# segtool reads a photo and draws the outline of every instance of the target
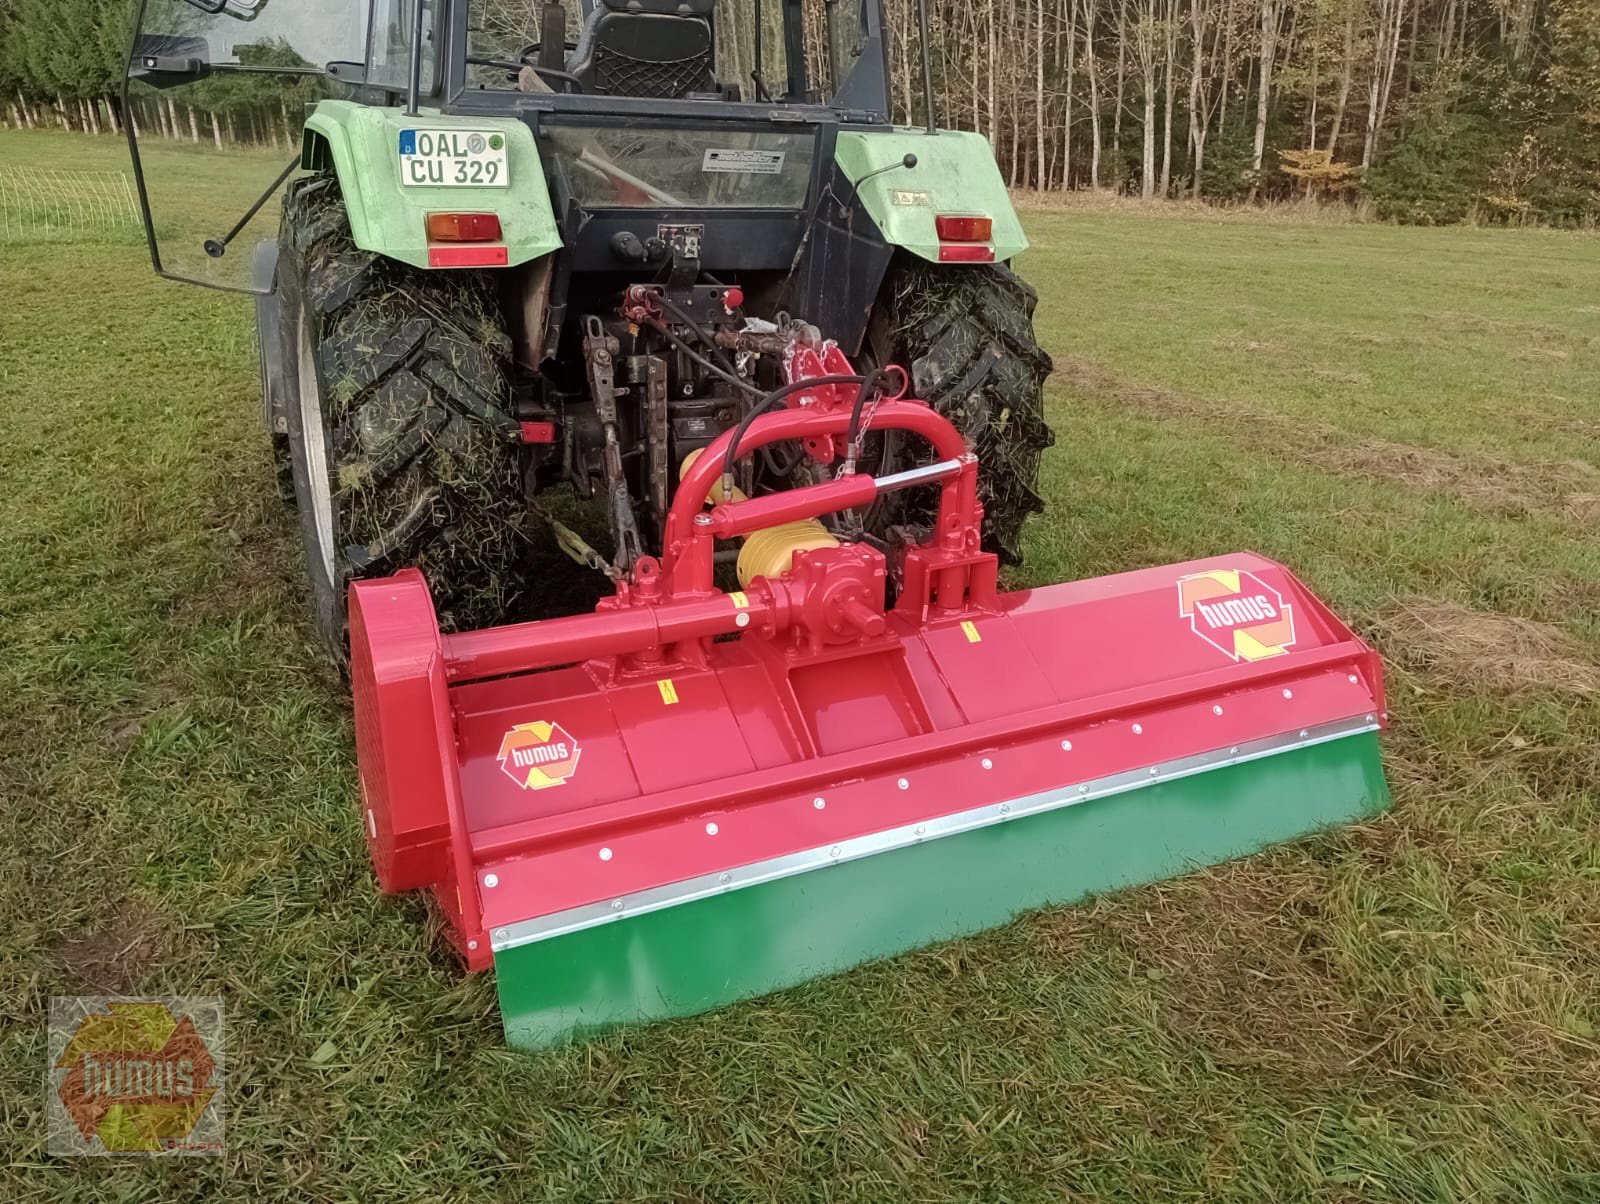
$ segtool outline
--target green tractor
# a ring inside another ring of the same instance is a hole
[[[798,351],[859,380],[864,419],[853,455],[880,477],[927,463],[931,451],[903,433],[870,431],[870,408],[880,397],[911,393],[953,421],[981,460],[984,546],[1015,561],[1024,519],[1038,508],[1039,452],[1051,443],[1040,394],[1050,363],[1032,333],[1033,292],[1006,264],[1027,245],[985,138],[937,128],[926,72],[921,129],[893,125],[883,8],[875,0],[353,0],[143,0],[129,66],[130,138],[155,268],[169,278],[256,293],[265,412],[282,487],[299,512],[316,629],[333,656],[346,655],[348,586],[411,565],[424,571],[446,631],[549,613],[551,547],[619,581],[658,546],[683,466],[787,384]],[[826,519],[833,537],[894,553],[926,537],[937,490],[923,487]],[[819,482],[830,470],[804,448],[775,446],[742,464],[733,487],[756,497]],[[563,489],[596,503],[587,541]]]

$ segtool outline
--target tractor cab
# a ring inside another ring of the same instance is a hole
[[[813,169],[831,154],[833,127],[885,128],[888,111],[883,35],[878,0],[550,0],[546,3],[467,0],[142,0],[128,73],[129,134],[156,270],[184,281],[260,293],[272,289],[265,263],[251,251],[276,231],[282,185],[301,168],[314,169],[341,150],[306,134],[306,118],[324,101],[339,100],[408,118],[394,133],[407,186],[522,188],[488,128],[467,132],[483,134],[483,150],[432,137],[422,117],[517,119],[536,135],[541,181],[561,210],[660,209],[784,210],[797,217],[826,183]],[[749,260],[749,242],[765,244],[774,267],[795,241],[756,217],[742,238],[725,240],[735,259]],[[405,128],[422,135],[430,163],[405,158]]]

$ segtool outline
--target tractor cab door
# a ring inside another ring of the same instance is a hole
[[[138,13],[124,96],[127,129],[154,267],[163,276],[218,288],[260,293],[272,290],[270,271],[253,270],[254,247],[276,237],[282,186],[297,169],[304,118],[318,100],[350,91],[329,74],[328,64],[364,60],[367,4],[350,0],[143,0]]]

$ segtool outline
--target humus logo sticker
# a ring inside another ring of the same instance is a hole
[[[1254,661],[1284,654],[1295,642],[1292,608],[1276,590],[1248,571],[1235,570],[1216,570],[1182,577],[1178,582],[1180,615],[1188,619],[1193,632],[1236,661]]]
[[[581,751],[576,741],[560,725],[540,720],[516,725],[504,735],[498,754],[498,760],[503,771],[525,789],[536,790],[564,784],[576,771]]]

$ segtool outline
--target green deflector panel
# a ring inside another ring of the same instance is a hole
[[[595,926],[501,951],[494,958],[507,1037],[511,1044],[534,1049],[622,1023],[693,1014],[930,943],[1003,924],[1024,910],[1171,876],[1379,811],[1389,803],[1374,732],[1366,732],[1172,780]]]

